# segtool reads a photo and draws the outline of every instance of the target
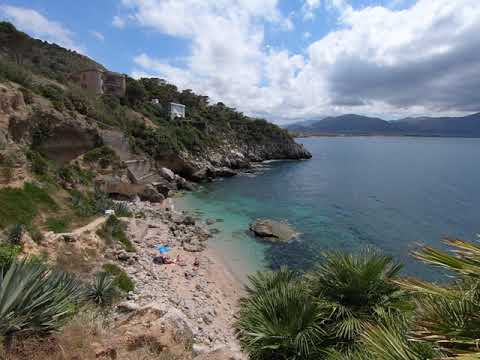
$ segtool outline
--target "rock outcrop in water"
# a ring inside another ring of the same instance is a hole
[[[266,219],[259,219],[250,225],[250,229],[255,235],[264,239],[268,241],[275,242],[286,242],[296,237],[299,234],[285,221],[278,221]]]

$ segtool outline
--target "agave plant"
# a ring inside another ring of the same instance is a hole
[[[306,280],[311,296],[315,298],[320,310],[327,318],[328,329],[334,347],[349,352],[353,351],[352,347],[362,333],[370,326],[383,323],[389,318],[393,318],[400,322],[404,321],[404,315],[412,311],[413,307],[406,293],[396,284],[392,280],[396,279],[401,268],[399,264],[393,262],[392,258],[382,255],[375,251],[367,249],[355,255],[333,252],[325,254],[325,261],[312,272],[306,275]]]
[[[238,336],[243,349],[249,353],[251,360],[284,359],[301,360],[312,358],[319,350],[324,334],[322,327],[322,318],[317,306],[306,290],[301,280],[296,277],[295,273],[283,269],[276,273],[272,272],[260,273],[250,277],[250,284],[247,288],[247,297],[241,300],[241,309],[239,313],[239,319],[235,325]]]
[[[428,264],[445,269],[456,275],[454,281],[446,286],[442,286],[413,279],[398,281],[398,284],[417,295],[418,308],[417,313],[417,324],[414,334],[415,338],[434,342],[446,352],[452,355],[474,353],[476,357],[480,351],[480,246],[457,239],[445,239],[446,244],[454,248],[451,253],[435,249],[430,247],[426,247],[414,253],[416,258]]]
[[[117,295],[115,283],[115,279],[105,272],[99,272],[96,276],[93,283],[87,288],[86,295],[88,299],[97,304],[102,306],[111,304]]]
[[[40,333],[49,332],[58,328],[75,310],[77,304],[81,301],[83,289],[80,282],[67,274],[54,270],[50,270],[44,265],[38,262],[27,260],[13,261],[8,268],[0,269],[0,336],[6,336],[21,333]]]

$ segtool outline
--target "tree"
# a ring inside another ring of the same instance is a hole
[[[143,86],[142,82],[134,80],[134,79],[127,77],[126,92],[126,97],[128,102],[131,106],[135,106],[138,105],[146,100],[147,94],[147,93],[144,86]]]

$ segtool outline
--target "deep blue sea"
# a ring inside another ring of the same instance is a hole
[[[205,185],[197,192],[187,194],[177,202],[180,208],[193,209],[199,217],[223,220],[211,226],[222,231],[211,243],[224,253],[233,270],[239,275],[265,268],[285,265],[306,270],[321,258],[321,252],[331,249],[354,251],[367,247],[375,247],[405,263],[405,274],[431,279],[438,278],[438,274],[412,258],[409,253],[423,243],[441,248],[441,237],[452,236],[477,241],[480,227],[480,139],[444,138],[372,137],[299,138],[313,156],[312,160],[300,161],[270,162],[258,175],[243,175]],[[247,231],[249,223],[257,218],[287,219],[301,235],[296,241],[283,245],[266,244],[252,237]]]

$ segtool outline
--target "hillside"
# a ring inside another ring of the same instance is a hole
[[[306,125],[302,122],[292,124],[285,127],[290,131],[308,135],[394,135],[427,136],[460,137],[480,137],[480,113],[462,117],[441,117],[437,118],[431,117],[407,118],[395,121],[387,121],[382,119],[350,114],[333,117],[328,117],[321,120],[311,121]]]
[[[55,111],[55,117],[71,117],[100,128],[120,131],[129,141],[132,149],[143,152],[160,166],[168,166],[185,176],[197,179],[202,172],[214,175],[216,167],[240,168],[248,166],[249,162],[271,159],[292,159],[309,158],[309,154],[289,136],[288,132],[262,119],[254,119],[222,104],[210,104],[208,97],[195,94],[190,90],[181,91],[174,85],[159,79],[127,79],[126,97],[102,96],[93,96],[69,81],[69,75],[78,70],[89,68],[105,68],[87,57],[52,44],[31,38],[27,35],[18,31],[9,23],[0,23],[0,82],[7,86],[13,86],[22,92],[22,96],[32,99],[38,96],[50,102]],[[186,121],[171,121],[166,109],[170,101],[186,105]],[[27,102],[27,116],[22,116],[28,126],[33,123],[26,118],[42,117],[46,110]],[[159,105],[152,104],[151,99],[158,99]]]

